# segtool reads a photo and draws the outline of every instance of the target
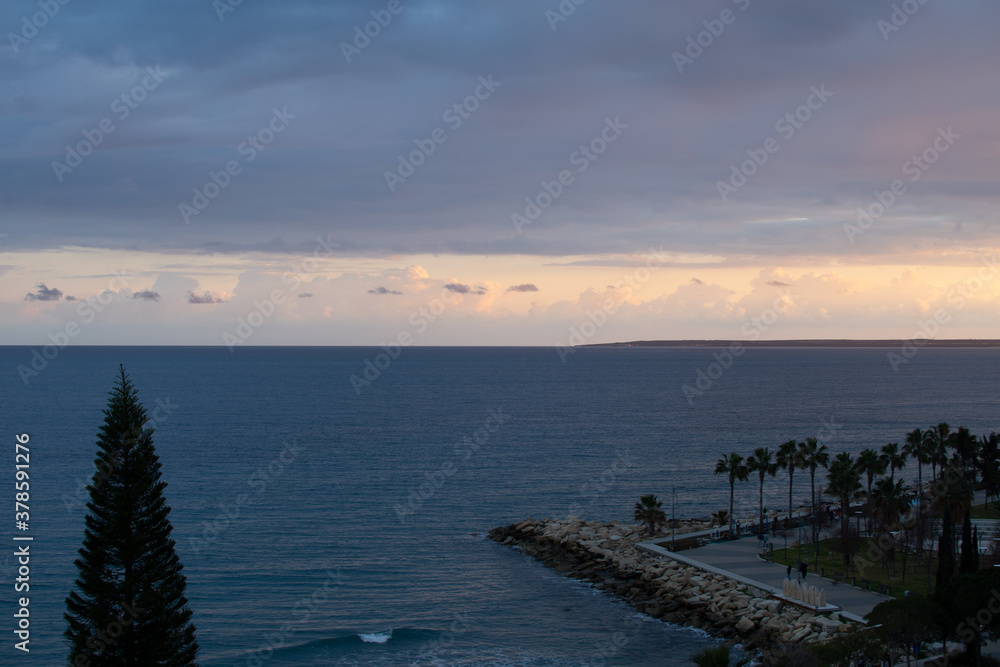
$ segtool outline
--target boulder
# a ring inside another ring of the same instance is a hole
[[[817,616],[813,622],[814,625],[821,631],[833,632],[837,630],[840,625],[839,621],[834,620],[823,616]]]
[[[743,634],[747,633],[754,629],[755,629],[756,625],[750,618],[744,617],[736,624],[736,630]]]
[[[798,643],[812,632],[810,625],[798,629],[792,634],[789,637],[787,641],[790,643]]]

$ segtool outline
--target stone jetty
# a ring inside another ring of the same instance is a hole
[[[511,525],[492,529],[487,536],[498,543],[518,548],[555,570],[572,577],[593,582],[593,586],[625,600],[638,611],[667,622],[698,628],[718,637],[740,643],[745,647],[772,650],[779,646],[824,642],[838,633],[850,631],[852,622],[835,613],[824,615],[775,598],[771,593],[663,556],[648,553],[636,545],[648,539],[639,527],[625,524],[589,522],[572,518],[560,520],[530,518]]]

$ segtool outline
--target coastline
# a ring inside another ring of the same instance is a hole
[[[869,340],[833,339],[752,340],[647,340],[584,344],[575,347],[658,348],[722,348],[737,344],[744,348],[898,348],[907,344],[922,347],[974,349],[1000,348],[1000,339],[944,339],[918,338],[916,339],[875,339]]]
[[[781,647],[824,642],[855,627],[856,622],[835,612],[827,616],[777,598],[769,587],[763,588],[697,567],[674,557],[669,552],[655,553],[640,545],[647,539],[640,527],[618,523],[589,522],[574,518],[561,520],[528,518],[519,522],[489,530],[488,538],[500,544],[517,548],[564,575],[593,582],[594,587],[620,598],[639,612],[669,623],[700,629],[717,638],[740,644],[746,649],[770,653]],[[684,522],[689,530],[704,523]]]

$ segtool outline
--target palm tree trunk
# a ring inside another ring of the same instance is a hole
[[[734,486],[735,480],[731,479],[730,508],[730,538],[734,537],[734,531],[735,527],[734,522]]]
[[[918,486],[916,502],[917,500],[917,521],[920,522],[922,517],[922,495],[923,491],[922,484],[922,462],[918,457]],[[918,553],[922,553],[922,543],[920,549]]]
[[[788,504],[789,508],[788,517],[788,522],[786,523],[786,527],[790,525],[792,516],[792,504],[793,482],[793,474],[791,466],[788,471],[790,476],[789,485]]]
[[[815,466],[810,467],[811,475],[811,512],[815,518],[816,513],[815,494]]]
[[[815,472],[816,466],[814,465],[810,467],[811,475],[811,512],[812,516],[811,537],[814,544],[818,542],[816,532],[816,528],[818,520],[816,509],[815,496]]]
[[[841,546],[844,565],[849,567],[850,563],[850,554],[847,545],[847,509],[849,501],[846,495],[841,498]]]
[[[872,511],[871,490],[873,478],[870,472],[867,475],[867,492],[866,507],[867,511],[866,524],[868,534],[871,535],[871,519]],[[860,541],[860,534],[859,539]]]
[[[764,482],[763,474],[761,474],[760,479],[759,507],[759,519],[758,534],[763,534],[763,513],[762,498],[763,480]]]

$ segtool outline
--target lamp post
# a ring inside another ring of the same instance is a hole
[[[901,531],[889,531],[892,539],[892,578],[895,578],[896,574],[895,570],[896,556],[896,541],[897,535],[899,535]]]
[[[800,520],[799,529],[799,566],[803,562],[802,557],[802,541],[803,537],[802,533],[803,525]],[[812,513],[806,518],[810,522],[810,526],[812,530],[812,522],[815,517]],[[818,569],[815,570],[818,571]]]
[[[798,551],[798,564],[801,565],[802,561],[802,541],[803,539],[802,528],[803,527],[800,516],[799,528]]]
[[[818,572],[818,525],[819,521],[818,512],[810,517],[813,521],[813,532],[814,554],[814,570]]]
[[[672,511],[671,516],[671,550],[674,550],[675,535],[676,523],[675,514],[676,492],[676,488],[672,486],[672,502],[671,507]]]
[[[857,537],[858,541],[857,544],[858,548],[860,551],[861,541],[860,522],[863,512],[863,511],[859,509],[854,512],[856,517]],[[849,558],[849,568],[850,566],[850,556]]]

